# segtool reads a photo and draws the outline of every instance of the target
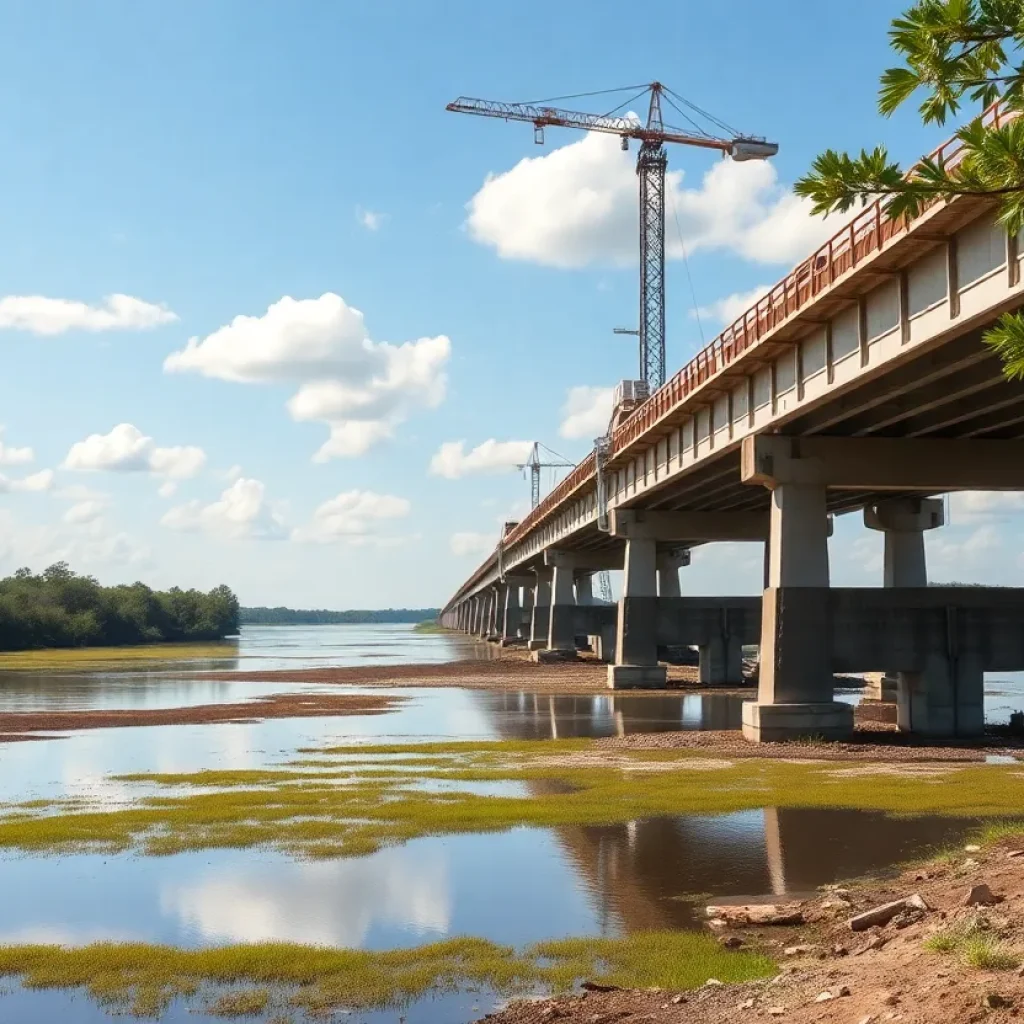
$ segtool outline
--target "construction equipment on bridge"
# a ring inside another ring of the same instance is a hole
[[[448,111],[533,123],[535,144],[543,144],[546,126],[570,127],[619,135],[623,150],[628,150],[630,138],[641,142],[636,167],[639,180],[640,218],[640,326],[639,330],[640,376],[653,394],[664,383],[666,370],[665,341],[665,180],[667,161],[664,143],[675,143],[719,151],[737,161],[764,160],[778,153],[778,146],[761,138],[741,134],[657,81],[644,85],[580,94],[527,103],[508,103],[461,97],[446,106]],[[632,91],[640,90],[605,114],[592,114],[561,109],[546,105],[557,100]],[[690,124],[686,131],[664,124],[662,99]],[[649,96],[646,125],[628,110],[620,112],[644,96]],[[702,127],[695,117],[731,137],[722,137]]]
[[[537,507],[540,501],[541,470],[545,468],[571,468],[574,464],[540,442],[534,442],[530,454],[525,463],[516,465],[518,469],[530,471],[531,483],[531,509]],[[554,462],[543,462],[541,456],[540,448],[560,461]]]

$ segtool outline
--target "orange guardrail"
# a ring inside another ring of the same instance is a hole
[[[891,218],[885,213],[881,197],[866,207],[694,357],[686,365],[633,412],[611,435],[610,458],[623,451],[710,379],[845,274],[855,270],[865,257],[881,249],[891,239],[909,229],[908,217]],[[501,541],[504,547],[519,541],[569,495],[596,474],[595,456],[592,451]],[[936,148],[929,156],[951,167],[957,165],[965,147],[955,136]],[[1018,115],[998,101],[981,114],[982,123],[997,127]],[[487,569],[490,558],[470,577],[471,581]]]

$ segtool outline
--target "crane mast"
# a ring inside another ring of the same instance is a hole
[[[778,146],[758,137],[739,134],[657,81],[644,86],[603,92],[641,91],[607,114],[594,114],[557,108],[545,102],[515,103],[460,97],[446,106],[449,111],[534,124],[534,142],[543,144],[545,127],[565,127],[618,135],[625,150],[632,139],[640,142],[636,168],[639,184],[640,316],[639,321],[639,374],[652,395],[666,380],[665,223],[665,182],[667,163],[666,142],[719,151],[737,161],[765,159],[776,154]],[[662,105],[663,98],[693,126],[691,131],[665,126]],[[646,94],[650,94],[646,124],[631,114],[615,113]],[[702,128],[693,117],[699,117],[730,136],[722,138]]]
[[[661,387],[666,376],[665,297],[665,182],[667,155],[660,139],[649,139],[641,143],[637,161],[637,174],[639,178],[639,198],[640,320],[639,337],[640,379],[647,382],[650,394]],[[660,98],[661,92],[658,82],[651,87],[651,99],[647,126],[649,130],[663,132]]]

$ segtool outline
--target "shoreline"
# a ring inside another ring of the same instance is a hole
[[[735,1024],[776,1020],[790,1024],[881,1024],[892,1020],[910,1024],[968,1024],[1017,1018],[1024,1001],[1024,825],[1018,832],[984,848],[974,845],[943,853],[887,879],[877,878],[824,888],[812,898],[778,896],[763,898],[800,919],[796,925],[730,925],[720,918],[706,926],[725,949],[766,954],[781,964],[779,974],[767,981],[732,984],[711,983],[690,991],[594,988],[559,997],[516,1001],[482,1019],[492,1024],[583,1024],[629,1020],[651,1024]],[[893,914],[885,923],[854,932],[849,922],[857,915],[915,895],[924,903]],[[720,901],[739,907],[743,901]]]

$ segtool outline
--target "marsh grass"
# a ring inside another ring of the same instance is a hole
[[[129,774],[116,779],[160,787],[124,808],[91,811],[74,802],[53,801],[43,807],[9,806],[0,815],[0,848],[56,853],[87,850],[165,854],[208,848],[270,847],[292,855],[319,858],[368,854],[386,845],[428,835],[494,831],[519,826],[597,825],[643,817],[736,812],[764,807],[865,808],[901,815],[932,814],[980,817],[1015,816],[1024,800],[1024,781],[1013,766],[974,765],[910,785],[899,775],[839,773],[831,763],[745,759],[708,769],[706,758],[672,751],[615,752],[615,766],[603,766],[591,756],[579,764],[572,755],[592,752],[591,740],[540,742],[417,744],[398,747],[335,747],[277,768],[166,774]],[[526,784],[526,794],[483,795],[459,788],[459,784],[503,781]],[[452,789],[424,791],[423,780],[450,782]],[[1024,827],[1018,819],[1002,828]]]
[[[617,939],[569,939],[543,943],[521,951],[477,938],[458,938],[408,949],[372,951],[272,943],[215,947],[193,950],[134,943],[100,943],[82,947],[30,945],[0,947],[0,975],[20,978],[25,987],[47,989],[85,989],[95,1001],[117,1012],[156,1016],[175,999],[191,999],[213,987],[233,986],[207,1006],[220,1017],[263,1014],[275,996],[317,1017],[342,1009],[365,1009],[401,1006],[430,991],[444,991],[479,985],[507,995],[538,989],[558,992],[585,978],[616,985],[693,989],[712,976],[724,981],[741,981],[773,975],[775,966],[767,957],[748,952],[727,952],[710,936],[684,932],[648,932]]]
[[[200,643],[173,643],[104,647],[60,648],[7,652],[0,652],[0,670],[67,671],[84,671],[111,670],[120,668],[133,669],[144,663],[162,663],[195,660],[216,660],[238,657],[238,644],[234,641]]]
[[[997,971],[1014,969],[1020,965],[1021,957],[988,929],[983,918],[975,916],[926,938],[922,947],[931,952],[954,956],[965,966],[975,969]]]
[[[211,1015],[229,1018],[236,1018],[262,1015],[270,1004],[271,994],[268,988],[251,988],[238,991],[225,993],[216,998],[207,1006],[207,1010]]]

